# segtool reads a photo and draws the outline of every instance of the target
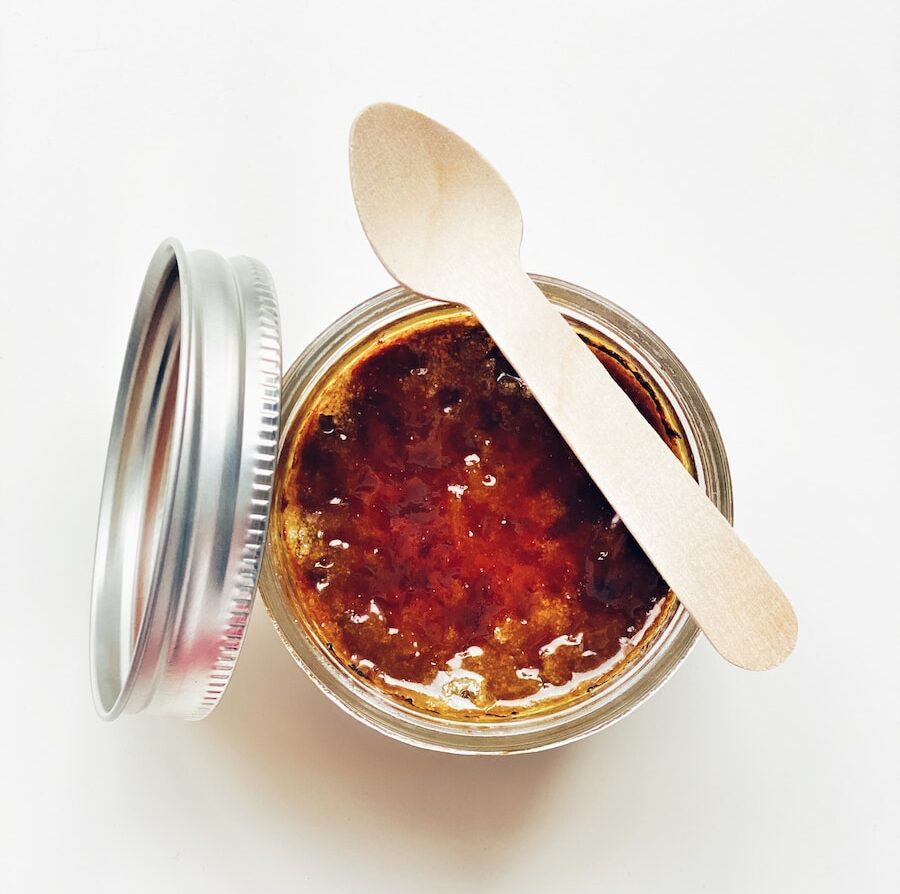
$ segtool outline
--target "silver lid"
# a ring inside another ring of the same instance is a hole
[[[281,364],[278,308],[272,280],[263,265],[249,258],[225,259],[209,251],[186,252],[176,240],[166,240],[156,252],[148,269],[132,326],[118,394],[103,485],[94,568],[91,641],[92,682],[96,709],[104,719],[141,711],[187,719],[201,719],[215,707],[232,674],[251,607],[266,536],[278,442]]]

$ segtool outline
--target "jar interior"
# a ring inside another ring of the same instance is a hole
[[[622,636],[617,653],[594,667],[574,674],[562,685],[544,681],[528,699],[500,700],[480,708],[472,704],[469,688],[473,675],[456,666],[451,672],[440,668],[435,678],[441,685],[418,686],[404,685],[386,674],[373,679],[365,658],[349,654],[332,633],[323,633],[326,623],[314,610],[320,590],[328,586],[327,572],[300,571],[287,543],[303,539],[305,549],[316,548],[327,553],[329,542],[309,545],[316,532],[309,530],[298,531],[287,494],[287,482],[294,476],[305,476],[300,447],[309,441],[310,430],[326,421],[328,435],[333,434],[333,416],[324,414],[341,401],[339,393],[360,365],[387,347],[404,344],[404,336],[439,330],[440,326],[475,324],[468,310],[447,304],[424,308],[380,326],[321,369],[309,385],[286,426],[278,472],[267,556],[274,562],[294,624],[339,675],[349,675],[355,683],[370,687],[372,699],[393,701],[392,708],[440,717],[442,722],[487,724],[516,722],[576,707],[600,696],[611,684],[644,656],[676,614],[679,602],[668,590],[637,629],[629,627],[630,636]],[[624,346],[581,320],[568,316],[570,324],[605,362],[614,364],[651,400],[655,412],[672,437],[670,446],[688,470],[696,476],[696,467],[684,427],[670,400],[648,370]],[[330,567],[334,560],[324,554],[314,567]],[[469,648],[455,656],[458,665],[470,656]],[[352,617],[368,621],[370,612],[361,609]],[[330,545],[348,547],[338,538]],[[562,647],[568,648],[575,643],[573,636]],[[380,611],[373,600],[372,611]]]

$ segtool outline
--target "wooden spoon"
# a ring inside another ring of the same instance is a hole
[[[436,122],[406,107],[379,103],[364,110],[353,124],[350,141],[350,168],[354,195],[361,222],[376,254],[395,279],[419,294],[469,307],[490,334],[657,569],[722,656],[737,666],[760,671],[785,660],[795,644],[798,624],[788,600],[693,479],[567,323],[522,270],[519,257],[522,228],[521,210],[503,178],[468,143]]]

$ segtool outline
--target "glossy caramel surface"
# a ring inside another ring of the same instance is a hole
[[[596,689],[642,651],[673,610],[675,598],[489,337],[470,315],[457,311],[420,320],[417,325],[384,333],[332,374],[307,401],[283,449],[274,519],[300,618],[336,659],[383,691],[427,711],[468,719],[501,718],[543,710]],[[591,349],[675,453],[688,464],[686,447],[662,401],[635,364],[598,338],[587,339]]]

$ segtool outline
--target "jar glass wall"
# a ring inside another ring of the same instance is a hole
[[[486,722],[445,718],[409,707],[352,672],[310,632],[297,612],[297,596],[280,541],[280,525],[271,524],[258,589],[288,650],[326,695],[363,722],[396,739],[427,748],[460,753],[506,753],[539,750],[564,744],[606,727],[635,708],[663,683],[684,659],[699,634],[697,626],[679,603],[650,644],[610,680],[579,701],[533,715]],[[730,521],[732,509],[731,484],[725,452],[714,419],[696,384],[669,348],[640,322],[607,300],[576,286],[544,276],[533,276],[536,283],[569,320],[612,344],[651,386],[682,430],[696,477],[712,501]],[[356,350],[380,332],[441,305],[397,287],[368,300],[338,320],[309,345],[283,377],[281,454],[316,388]]]

